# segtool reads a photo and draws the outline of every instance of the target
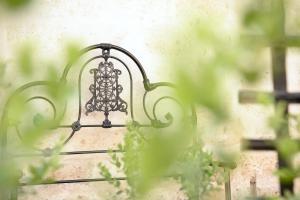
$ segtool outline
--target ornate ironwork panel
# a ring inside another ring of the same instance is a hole
[[[100,63],[97,68],[91,69],[89,73],[92,73],[94,77],[94,83],[90,85],[89,89],[92,94],[92,96],[85,106],[86,110],[86,115],[91,112],[97,111],[104,112],[105,118],[103,122],[103,126],[110,126],[111,123],[108,117],[110,111],[118,111],[127,113],[128,104],[119,96],[123,90],[123,86],[118,83],[119,76],[122,72],[118,69],[115,69],[113,63],[106,60]]]

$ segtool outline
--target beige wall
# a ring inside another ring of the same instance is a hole
[[[162,81],[161,71],[164,67],[161,58],[165,56],[166,51],[156,48],[163,46],[165,37],[169,29],[176,27],[182,19],[193,10],[198,10],[201,14],[209,16],[212,12],[231,26],[236,25],[238,12],[240,4],[239,0],[127,0],[112,0],[108,1],[102,0],[77,0],[71,1],[46,0],[37,2],[31,12],[20,13],[2,21],[0,40],[1,42],[0,53],[10,59],[11,54],[3,49],[12,49],[17,45],[29,39],[37,43],[43,57],[52,57],[57,56],[65,41],[70,39],[79,40],[84,46],[103,42],[116,44],[129,50],[141,61],[152,82]],[[243,194],[249,193],[249,182],[251,177],[256,176],[258,194],[278,194],[278,180],[272,174],[277,164],[275,153],[271,152],[248,152],[243,154],[239,166],[231,173],[232,183],[232,194],[235,200]],[[88,184],[78,184],[42,186],[26,188],[26,195],[21,195],[21,199],[32,200],[36,199],[43,200],[84,199],[88,200],[105,199],[113,189],[107,183],[90,183]],[[255,138],[272,138],[273,134],[265,125],[265,119],[271,112],[258,106],[248,105],[239,105],[236,98],[233,104],[240,123],[238,129],[239,135]],[[105,155],[86,155],[84,156],[66,156],[62,158],[63,167],[54,174],[56,178],[68,179],[73,178],[95,177],[99,174],[96,167],[99,160],[108,160]],[[116,145],[121,140],[124,129],[97,131],[90,130],[76,136],[65,149],[91,149]],[[300,82],[298,65],[300,61],[294,49],[288,57],[289,73],[289,89],[297,90]],[[155,199],[184,199],[178,190],[178,185],[171,183],[162,183],[162,188],[158,188],[151,198]],[[267,67],[264,79],[256,88],[265,89],[271,89],[270,71]],[[239,148],[239,138],[235,138],[229,145]],[[233,93],[237,96],[237,90],[245,86],[240,85],[233,88]],[[214,195],[212,199],[223,199],[222,191],[219,198]],[[266,50],[266,66],[270,63]],[[291,13],[297,12],[293,8]],[[62,71],[62,66],[57,69]],[[231,131],[226,129],[226,133]]]

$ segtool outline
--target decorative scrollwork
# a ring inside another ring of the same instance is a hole
[[[171,96],[165,95],[157,99],[152,99],[153,103],[146,103],[146,100],[149,93],[159,87],[175,88],[173,86],[173,85],[163,82],[161,83],[157,83],[153,84],[154,88],[153,90],[145,91],[143,98],[143,106],[145,114],[150,121],[151,121],[151,125],[156,128],[165,128],[171,126],[173,123],[174,117],[171,112],[167,112],[164,116],[164,119],[160,119],[161,115],[157,115],[158,110],[161,114],[162,111],[157,108],[159,104],[163,101],[168,101],[166,105],[168,105],[172,102],[176,104],[177,107],[181,109],[180,117],[185,118],[186,115],[185,110],[181,102],[176,99],[176,98]],[[152,115],[148,110],[148,108],[151,108],[152,105]]]
[[[121,92],[122,94],[123,89],[122,85],[119,84],[118,79],[121,74],[120,70],[114,68],[113,63],[106,60],[104,62],[100,62],[98,68],[91,69],[90,71],[94,76],[94,83],[90,85],[89,89],[92,94],[91,99],[87,102],[85,106],[86,110],[86,115],[91,112],[97,111],[104,112],[105,118],[103,122],[103,126],[108,127],[112,124],[108,119],[109,112],[114,111],[118,111],[127,113],[128,104],[120,96]]]

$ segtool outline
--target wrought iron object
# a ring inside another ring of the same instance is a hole
[[[164,120],[159,119],[157,115],[157,105],[166,100],[173,101],[180,105],[180,104],[174,97],[168,96],[161,97],[154,102],[152,106],[152,113],[147,109],[146,102],[148,93],[160,87],[174,88],[173,84],[166,82],[151,83],[148,78],[144,69],[136,57],[126,50],[118,46],[110,44],[102,43],[85,48],[78,55],[79,58],[88,53],[100,50],[101,53],[89,59],[82,65],[78,75],[78,115],[74,122],[66,125],[62,124],[48,128],[55,129],[63,129],[70,130],[69,136],[64,140],[64,146],[72,139],[75,134],[79,132],[84,128],[92,128],[90,127],[101,128],[126,127],[126,124],[119,124],[115,123],[109,119],[110,112],[121,112],[129,115],[130,119],[135,126],[142,127],[164,128],[170,126],[174,120],[170,113],[166,113]],[[42,87],[46,88],[55,86],[59,87],[67,82],[69,73],[74,63],[69,63],[65,68],[61,77],[57,82],[47,81],[37,81],[26,84],[17,89],[10,97],[6,103],[2,116],[0,124],[1,136],[1,155],[0,159],[5,159],[7,152],[7,131],[9,127],[9,122],[8,115],[11,103],[14,99],[30,88]],[[143,80],[144,92],[142,104],[145,115],[148,119],[149,123],[144,124],[135,119],[133,97],[133,76],[131,72],[131,66],[127,65],[125,61],[118,57],[113,55],[112,50],[121,53],[131,59],[139,71]],[[53,111],[53,120],[60,119],[64,116],[68,102],[54,102],[56,100],[37,94],[27,99],[24,103],[28,103],[34,101],[43,101],[49,104]],[[98,61],[98,66],[89,70],[92,77],[91,83],[89,87],[90,97],[88,101],[84,104],[82,102],[82,80],[83,72],[92,61]],[[129,80],[129,102],[123,101],[123,87],[119,81],[124,71],[115,67],[115,63],[119,63],[128,74]],[[85,110],[85,114],[87,115],[93,112],[101,112],[105,115],[102,123],[90,124],[86,124],[82,123],[82,110]],[[49,184],[80,183],[84,182],[107,181],[103,178],[94,178],[92,179],[81,179],[59,180],[48,182],[39,183],[36,185]],[[36,153],[11,155],[16,157],[31,156],[43,156],[47,157],[53,155],[53,149],[49,148],[42,149],[36,148]],[[101,150],[78,151],[60,152],[59,155],[73,155],[90,154],[109,153],[106,148]],[[191,119],[194,124],[196,121],[196,115],[192,106],[191,108]],[[17,123],[14,127],[21,141],[23,140],[22,134],[19,130]],[[11,192],[10,199],[17,199],[17,189]],[[42,122],[42,117],[38,116],[35,120],[36,123]],[[19,187],[31,184],[24,182],[20,182]],[[126,177],[114,177],[119,180],[126,180]],[[109,150],[115,152],[120,152],[120,150]]]
[[[103,122],[103,127],[111,127],[111,122],[108,118],[109,112],[114,111],[118,111],[127,113],[127,109],[128,105],[120,96],[123,89],[122,85],[119,84],[118,80],[118,76],[121,75],[121,71],[117,69],[114,69],[113,63],[106,60],[104,62],[100,62],[98,68],[92,69],[90,71],[94,77],[94,84],[90,85],[89,89],[92,94],[91,99],[87,102],[85,106],[86,110],[86,115],[91,112],[96,111],[104,112],[105,118]]]

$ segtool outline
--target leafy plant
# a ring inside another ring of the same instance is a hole
[[[219,177],[223,175],[222,170],[217,162],[213,161],[211,153],[203,151],[202,144],[195,142],[193,128],[190,123],[183,123],[188,125],[176,130],[161,130],[154,128],[140,128],[134,123],[128,125],[128,130],[125,136],[124,144],[119,146],[119,150],[124,152],[122,156],[118,156],[115,152],[111,154],[112,163],[120,170],[124,172],[127,178],[128,188],[121,190],[119,181],[113,178],[108,168],[100,163],[100,169],[101,175],[117,188],[120,194],[126,193],[128,199],[142,199],[160,180],[166,180],[171,178],[176,180],[182,185],[182,189],[190,199],[195,200],[206,195],[212,190],[216,188],[214,182],[222,183],[223,178],[217,180],[217,173]]]

